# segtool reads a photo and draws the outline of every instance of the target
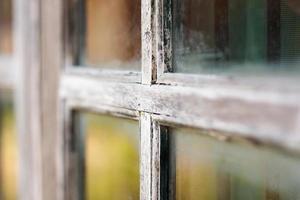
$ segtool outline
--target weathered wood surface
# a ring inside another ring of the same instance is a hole
[[[126,83],[141,83],[141,78],[142,80],[141,74],[140,72],[126,71],[122,71],[110,70],[93,68],[89,67],[74,66],[70,66],[65,69],[66,73],[76,74],[87,77],[92,77],[105,81],[110,81]]]
[[[172,32],[171,34],[172,26],[171,5],[171,1],[169,0],[164,1],[160,0],[143,0],[142,3],[142,75],[143,83],[155,83],[158,78],[165,72],[169,72],[172,71],[172,64],[171,60],[172,48],[171,40]]]
[[[56,153],[57,137],[59,133],[58,128],[58,90],[60,69],[62,65],[62,50],[61,13],[62,9],[60,0],[31,0],[27,1],[19,0],[14,0],[15,30],[15,48],[17,73],[16,83],[17,93],[16,97],[17,101],[17,111],[19,132],[20,174],[20,198],[26,200],[57,199],[58,191],[59,187],[57,171],[58,167]]]
[[[259,91],[281,92],[283,97],[286,93],[299,93],[300,89],[299,78],[295,75],[290,75],[292,74],[286,76],[282,75],[271,75],[254,76],[256,75],[234,76],[219,75],[209,74],[193,74],[171,73],[164,73],[158,78],[157,83],[162,85],[183,86],[187,86],[196,87],[200,88],[204,86],[223,87],[223,86],[227,87],[240,89],[244,88],[246,89],[250,89],[254,92]]]
[[[151,130],[152,132],[150,140],[151,142],[151,183],[150,188],[151,186],[151,200],[159,200],[161,199],[160,195],[161,181],[161,132],[162,128],[159,123],[159,122],[152,119],[151,120]],[[151,118],[153,117],[150,114]]]
[[[41,17],[40,21],[41,25],[40,29],[41,41],[41,61],[39,78],[40,82],[40,87],[39,96],[41,104],[40,115],[42,155],[42,200],[51,200],[58,199],[63,186],[60,184],[57,157],[57,148],[59,137],[61,137],[59,130],[59,114],[60,109],[58,92],[59,88],[59,80],[64,57],[63,54],[63,21],[63,1],[59,0],[42,0],[40,9]]]
[[[140,172],[140,200],[160,200],[160,128],[159,124],[151,119],[151,114],[145,113],[141,113],[140,120],[141,145]]]
[[[141,141],[140,142],[141,147],[140,160],[140,199],[143,200],[150,200],[151,198],[151,193],[152,187],[151,189],[152,179],[153,177],[151,172],[152,160],[152,153],[151,149],[152,145],[152,126],[151,117],[149,114],[145,113],[141,113],[140,126]]]
[[[22,200],[37,200],[42,199],[42,155],[41,140],[40,97],[40,80],[39,76],[40,72],[40,35],[39,28],[40,20],[39,11],[40,1],[36,0],[22,1],[24,0],[14,0],[15,37],[14,39],[17,71],[16,84],[17,90],[16,94],[17,104],[18,140],[19,138],[20,177],[19,182],[20,188],[20,194],[19,195]]]
[[[63,98],[76,100],[79,106],[84,106],[91,109],[99,105],[103,105],[107,107],[120,108],[135,111],[146,112],[152,114],[154,118],[164,123],[175,124],[206,129],[212,129],[227,132],[232,132],[237,135],[248,137],[256,137],[265,141],[279,143],[294,143],[297,147],[299,141],[295,140],[299,135],[299,110],[300,94],[292,92],[281,93],[281,91],[249,88],[236,84],[233,86],[230,84],[204,84],[200,87],[171,86],[165,85],[153,85],[131,84],[102,81],[94,78],[89,78],[78,75],[64,74],[62,78],[61,93]]]
[[[156,13],[157,8],[156,6],[157,0],[143,0],[141,1],[142,15],[142,26],[141,30],[142,32],[142,82],[145,84],[150,84],[155,82],[156,81],[157,71],[157,63],[158,59],[157,55],[157,47],[156,45],[158,44],[157,39],[157,31],[156,27],[158,27],[157,24],[158,23]]]
[[[141,199],[160,199],[161,177],[160,158],[162,125],[191,127],[208,130],[217,137],[245,137],[290,149],[300,151],[300,91],[297,80],[271,78],[260,80],[256,78],[244,80],[230,77],[178,74],[165,73],[172,71],[171,22],[171,1],[151,0],[142,0],[142,72],[125,72],[83,68],[68,68],[61,74],[60,69],[65,64],[77,64],[82,46],[78,43],[73,52],[66,52],[67,62],[63,63],[63,46],[68,42],[63,40],[62,25],[67,21],[62,12],[71,10],[61,5],[70,3],[57,0],[15,0],[16,31],[17,85],[18,114],[21,167],[20,198],[26,200],[55,199],[79,199],[80,195],[78,188],[82,184],[77,163],[82,161],[77,151],[71,151],[71,140],[80,141],[76,135],[76,125],[72,114],[74,110],[84,110],[111,115],[140,119],[141,127]],[[10,74],[6,79],[0,80],[0,85],[11,85]],[[74,38],[82,41],[83,35],[78,30]],[[7,74],[11,71],[1,68]]]

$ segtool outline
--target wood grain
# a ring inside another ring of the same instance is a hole
[[[15,0],[14,4],[15,26],[15,42],[17,74],[16,73],[17,89],[17,110],[19,131],[20,157],[21,174],[20,183],[21,188],[20,197],[25,200],[57,199],[58,191],[57,162],[56,157],[58,129],[58,90],[60,69],[62,65],[62,26],[60,26],[62,19],[61,13],[62,9],[61,1],[57,0],[31,0],[29,1]]]
[[[155,119],[165,123],[208,129],[218,130],[246,137],[253,137],[270,142],[283,143],[294,142],[297,147],[298,139],[295,140],[299,132],[298,126],[299,114],[299,103],[300,98],[299,93],[289,92],[284,93],[274,90],[261,90],[236,84],[232,86],[224,84],[216,85],[212,83],[196,87],[164,85],[150,85],[119,83],[102,81],[98,79],[83,77],[78,75],[64,74],[62,78],[61,94],[64,99],[75,99],[79,106],[85,106],[91,109],[100,105],[127,110],[145,112],[152,114]]]

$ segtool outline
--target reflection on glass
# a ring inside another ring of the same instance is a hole
[[[17,153],[17,145],[16,130],[14,112],[13,114],[12,96],[10,92],[0,91],[0,199],[7,200],[17,200],[17,168],[18,164]]]
[[[12,0],[0,0],[0,54],[11,54],[12,50]]]
[[[90,114],[84,114],[82,118],[86,121],[85,142],[85,149],[86,191],[86,199],[95,200],[95,199],[104,200],[139,200],[139,130],[138,123],[134,121],[104,116],[98,116]]]
[[[197,200],[201,199],[210,200],[291,200],[300,199],[300,193],[299,189],[300,181],[300,175],[299,171],[300,163],[300,158],[289,155],[266,148],[249,144],[244,141],[232,141],[230,142],[222,141],[187,130],[177,129],[170,135],[170,149],[171,155],[176,159],[170,159],[170,169],[175,172],[174,178],[176,183],[174,187],[177,200]]]
[[[141,50],[141,0],[80,0],[82,8],[79,12],[82,15],[77,16],[77,20],[75,20],[74,25],[83,37],[83,43],[78,45],[79,51],[79,63],[74,63],[77,64],[112,69],[139,70],[140,66]],[[78,42],[77,38],[73,42]],[[83,23],[79,21],[83,19]]]
[[[300,5],[298,0],[174,0],[173,5],[173,32],[174,63],[176,71],[186,73],[214,73],[231,71],[238,72],[251,72],[256,73],[264,70],[274,72],[286,70],[299,70],[300,56]]]

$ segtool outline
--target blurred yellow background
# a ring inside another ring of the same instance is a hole
[[[11,100],[11,95],[5,93],[0,91],[0,104],[1,108],[0,117],[0,121],[2,121],[2,128],[0,131],[0,163],[1,163],[0,168],[0,194],[2,193],[3,200],[17,200],[17,188],[18,172],[17,167],[18,169],[17,139],[15,117],[13,110],[13,105]]]
[[[86,186],[86,199],[95,200],[99,199],[119,200],[123,199],[130,200],[139,200],[139,127],[138,122],[106,116],[90,114],[83,114],[82,117],[85,122],[85,126],[86,128],[84,132],[85,138],[85,150]]]

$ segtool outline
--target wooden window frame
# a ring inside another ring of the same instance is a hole
[[[15,31],[16,77],[16,85],[18,105],[18,116],[21,166],[20,197],[25,200],[56,199],[60,200],[77,198],[79,182],[69,180],[76,177],[71,169],[72,163],[68,158],[71,154],[68,150],[68,141],[73,135],[72,113],[76,110],[85,110],[93,112],[128,118],[139,119],[140,123],[141,144],[140,181],[140,199],[160,199],[161,176],[160,161],[161,146],[160,133],[166,130],[165,126],[180,126],[219,131],[230,137],[240,137],[253,139],[291,151],[300,151],[300,88],[291,80],[287,80],[278,84],[276,79],[271,77],[263,80],[221,76],[193,75],[172,73],[172,28],[171,24],[172,18],[170,8],[171,0],[141,0],[142,8],[142,61],[141,72],[134,72],[114,71],[86,68],[76,68],[64,59],[66,53],[64,45],[67,39],[64,34],[65,17],[68,5],[61,0],[14,0]],[[14,81],[10,81],[0,82],[1,86],[12,85]],[[0,69],[10,74],[0,63]],[[30,179],[32,184],[27,184]]]
[[[92,111],[101,110],[114,115],[118,114],[132,116],[132,112],[140,112],[141,134],[141,142],[142,146],[141,153],[141,199],[160,199],[160,171],[159,167],[160,159],[160,132],[162,126],[183,126],[224,132],[227,137],[244,137],[279,146],[288,150],[298,150],[298,138],[300,117],[299,112],[299,88],[286,87],[290,82],[275,85],[276,79],[270,78],[266,80],[240,80],[234,77],[178,74],[170,73],[172,69],[171,30],[171,11],[162,5],[169,6],[171,1],[155,0],[142,0],[142,73],[112,72],[86,68],[80,69],[73,67],[65,71],[61,80],[61,98],[74,101],[73,108],[84,108]],[[293,122],[281,120],[285,118],[291,118]],[[163,12],[167,13],[165,18]]]

